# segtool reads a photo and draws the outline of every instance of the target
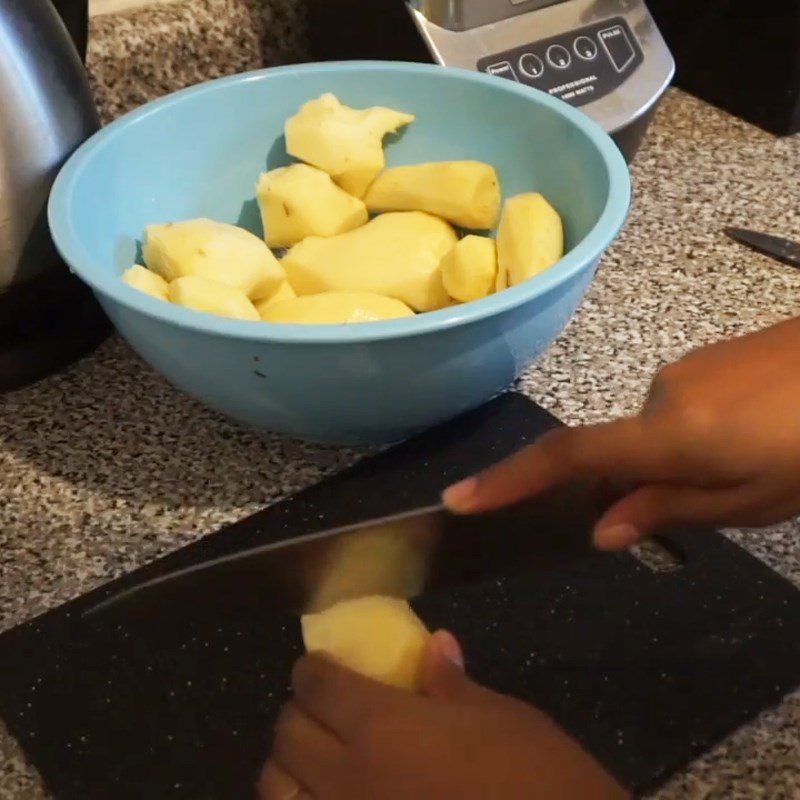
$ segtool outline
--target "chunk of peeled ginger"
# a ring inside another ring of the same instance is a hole
[[[418,691],[423,654],[430,637],[428,630],[406,601],[384,596],[367,596],[340,602],[321,612],[304,615],[301,620],[303,638],[307,651],[323,653],[342,665],[362,675],[389,685],[412,691]]]
[[[540,193],[528,193],[509,198],[504,205],[497,236],[498,274],[496,284],[497,290],[516,285],[552,267],[564,255],[564,238],[562,221],[558,213]]]
[[[475,235],[468,235],[459,241],[441,262],[442,276],[445,289],[452,298],[461,302],[469,302],[487,296],[494,292],[497,274],[497,253],[495,240]]]
[[[411,123],[414,119],[413,115],[382,107],[354,109],[342,104],[335,95],[328,93],[303,105],[299,112],[285,123],[286,148],[289,154],[328,173],[344,190],[357,197],[362,197],[370,184],[385,166],[383,139],[387,134]]]
[[[429,311],[445,307],[450,299],[443,286],[440,265],[441,259],[455,245],[457,238],[453,229],[447,222],[423,212],[398,212],[378,216],[366,225],[344,234],[328,238],[311,237],[294,246],[282,260],[288,279],[299,296],[332,291],[364,291],[400,300],[415,311]]]
[[[188,275],[172,281],[169,285],[169,301],[199,311],[237,319],[259,321],[260,317],[254,305],[243,292],[226,284],[196,275]]]
[[[262,319],[267,309],[274,304],[289,300],[295,299],[297,296],[288,281],[286,279],[276,291],[274,294],[267,298],[253,302],[255,307]]]
[[[326,172],[305,164],[295,164],[262,174],[257,187],[257,195],[262,217],[267,245],[274,247],[284,247],[293,245],[309,236],[333,236],[363,225],[368,221],[368,213],[363,202],[337,186]]]
[[[168,300],[168,284],[161,276],[140,265],[135,265],[123,273],[123,280],[132,287],[157,299],[164,300]]]
[[[365,201],[369,210],[375,212],[420,210],[439,216],[458,226],[470,229],[489,229],[496,225],[500,210],[501,196],[499,179],[494,168],[488,164],[477,161],[450,161],[418,164],[387,169],[376,178],[367,191]]]
[[[431,515],[419,515],[415,514],[373,527],[362,528],[354,534],[338,537],[328,549],[315,577],[315,590],[308,604],[307,612],[322,610],[342,600],[371,595],[384,595],[408,597],[419,595],[425,586],[430,551],[436,546],[440,532],[438,521]]]
[[[148,226],[143,251],[146,264],[152,270],[160,274],[168,283],[185,276],[197,276],[219,282],[239,290],[251,299],[259,299],[275,292],[285,278],[284,270],[263,240],[243,228],[207,219],[201,218],[175,223]]]
[[[414,312],[404,303],[395,299],[368,292],[335,291],[298,297],[271,304],[261,311],[261,317],[264,321],[278,323],[322,324],[364,323],[413,316]]]

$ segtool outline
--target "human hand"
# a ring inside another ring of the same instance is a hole
[[[414,695],[364,678],[316,655],[302,657],[293,673],[294,699],[284,710],[276,727],[274,751],[259,780],[259,800],[445,800],[621,800],[630,796],[587,753],[541,712],[521,702],[483,689],[467,678],[458,662],[461,653],[453,636],[440,632],[432,638],[423,666],[423,695]]]
[[[605,478],[637,487],[610,508],[595,527],[595,544],[602,549],[626,548],[648,534],[676,524],[702,524],[756,526],[771,524],[800,514],[800,317],[755,334],[715,344],[696,351],[662,370],[655,378],[643,409],[638,416],[595,426],[564,428],[549,432],[532,445],[480,475],[449,488],[443,499],[454,512],[473,513],[509,504],[575,478]]]

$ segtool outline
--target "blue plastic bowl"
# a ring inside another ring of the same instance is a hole
[[[247,425],[322,442],[357,444],[394,442],[481,404],[507,386],[564,328],[592,280],[600,256],[622,227],[629,205],[630,188],[628,168],[613,141],[584,114],[551,97],[512,82],[472,72],[415,64],[358,62],[295,66],[240,75],[184,90],[138,109],[99,132],[70,159],[55,183],[49,206],[50,225],[57,247],[74,272],[91,287],[118,330],[134,349],[172,384],[211,407]],[[202,216],[242,225],[262,233],[254,195],[259,172],[288,163],[283,144],[283,124],[304,102],[330,91],[351,106],[387,105],[416,114],[416,122],[386,148],[389,165],[448,159],[480,159],[497,167],[505,196],[540,190],[564,218],[568,252],[559,264],[528,282],[477,302],[407,319],[343,326],[268,325],[210,316],[153,299],[125,285],[120,274],[134,263],[145,225]]]

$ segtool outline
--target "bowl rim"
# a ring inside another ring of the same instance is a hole
[[[617,235],[628,216],[631,194],[630,174],[625,159],[609,135],[587,115],[563,101],[528,86],[472,70],[435,65],[385,61],[337,61],[273,67],[206,81],[147,103],[112,122],[82,144],[61,169],[53,185],[48,202],[48,220],[55,245],[72,272],[102,296],[148,317],[196,332],[259,342],[334,344],[408,338],[466,325],[513,309],[558,287],[599,257]],[[596,147],[604,163],[609,187],[605,205],[594,227],[556,265],[518,285],[476,301],[400,319],[357,324],[261,324],[202,313],[153,298],[126,284],[119,275],[112,275],[87,251],[71,224],[74,187],[96,152],[109,145],[128,128],[191,97],[222,91],[232,84],[264,81],[281,74],[333,74],[343,70],[397,72],[423,76],[431,74],[490,86],[496,91],[520,95],[546,106],[578,127]]]

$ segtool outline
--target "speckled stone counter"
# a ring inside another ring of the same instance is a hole
[[[188,0],[180,3],[148,7],[126,13],[98,16],[92,20],[91,40],[87,58],[90,77],[103,120],[107,121],[157,96],[206,80],[251,69],[303,60],[306,40],[303,7],[299,0]]]
[[[10,627],[292,492],[351,462],[358,454],[255,435],[224,420],[174,391],[115,338],[68,372],[0,400],[0,628]],[[633,170],[635,197],[630,222],[608,254],[581,310],[544,360],[526,372],[519,388],[569,423],[596,421],[636,409],[656,368],[695,346],[767,325],[800,312],[800,272],[742,250],[722,237],[723,225],[741,224],[800,238],[800,205],[796,177],[800,172],[800,138],[778,140],[675,90],[669,94]],[[211,76],[298,57],[302,43],[302,19],[291,0],[281,0],[267,8],[255,0],[195,0],[173,6],[95,21],[90,57],[94,85],[105,119],[161,93]],[[800,693],[729,738],[656,795],[661,800],[800,797]],[[789,524],[758,532],[732,531],[731,536],[800,586],[800,526]],[[13,741],[0,733],[0,798],[32,800],[47,797]]]

